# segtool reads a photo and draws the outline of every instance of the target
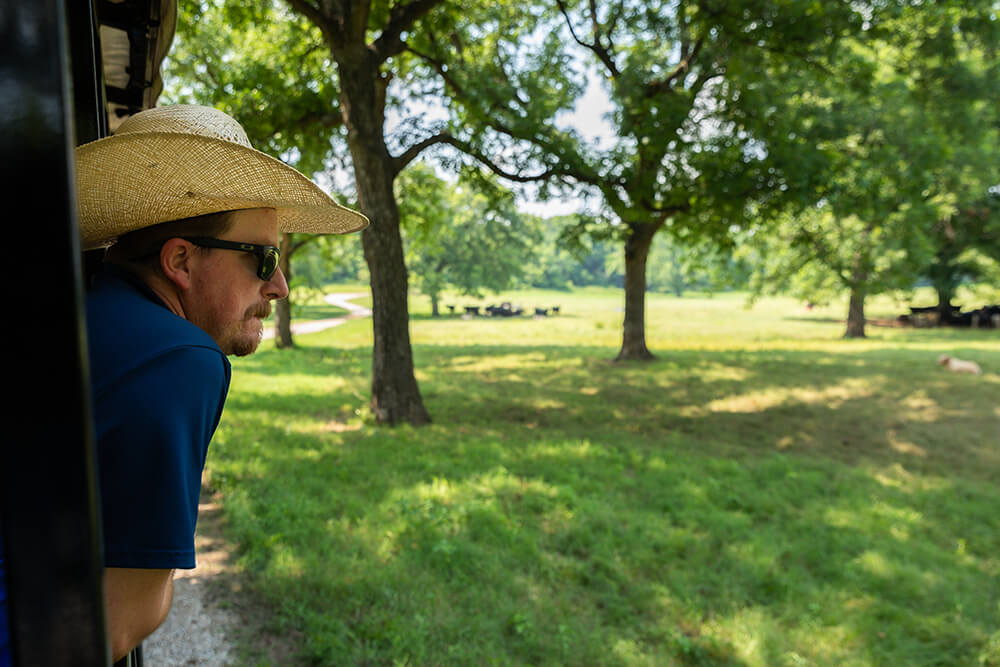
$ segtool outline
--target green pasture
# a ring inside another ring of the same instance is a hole
[[[861,341],[842,340],[844,304],[811,309],[791,299],[766,299],[747,309],[744,295],[648,298],[647,339],[657,362],[612,364],[620,342],[623,298],[617,289],[566,292],[523,292],[479,300],[446,297],[441,304],[519,303],[526,308],[560,306],[560,315],[546,318],[430,318],[427,300],[413,296],[411,330],[420,388],[434,422],[423,428],[376,426],[368,415],[371,322],[359,319],[321,333],[298,336],[295,351],[264,350],[234,362],[232,391],[209,457],[207,484],[221,493],[231,539],[251,594],[269,612],[272,631],[295,647],[279,664],[375,665],[1000,665],[1000,332],[888,327],[903,306],[887,300],[871,304],[868,315],[886,320]],[[948,374],[934,363],[941,352],[980,362],[983,376]],[[240,664],[276,661],[248,636]]]

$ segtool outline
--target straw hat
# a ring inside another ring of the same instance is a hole
[[[265,207],[276,208],[280,231],[341,234],[362,230],[369,222],[364,216],[338,204],[309,179],[283,162],[253,148],[243,128],[233,118],[213,108],[193,105],[173,105],[143,110],[124,121],[114,135],[76,147],[76,178],[82,248],[91,249],[109,245],[127,232],[165,222],[222,211]]]

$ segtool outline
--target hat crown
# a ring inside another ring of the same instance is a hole
[[[210,107],[194,105],[173,105],[143,110],[125,120],[113,135],[75,147],[75,164],[81,245],[85,250],[109,245],[124,234],[153,225],[223,211],[263,208],[276,209],[280,231],[308,233],[347,233],[365,228],[369,220],[359,213],[339,205],[315,183],[286,163],[254,149],[241,125],[226,114]]]
[[[176,133],[194,135],[231,142],[252,149],[253,147],[245,131],[238,122],[226,114],[214,108],[196,105],[170,105],[145,110],[129,117],[118,128],[114,135],[153,133]]]

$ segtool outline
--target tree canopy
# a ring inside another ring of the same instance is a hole
[[[534,261],[534,248],[540,240],[538,233],[517,210],[513,194],[491,182],[477,179],[476,186],[464,180],[452,185],[437,176],[431,167],[417,164],[404,172],[398,180],[401,220],[407,231],[407,265],[418,288],[431,299],[433,315],[438,316],[440,295],[447,290],[478,297],[486,290],[497,292],[511,287],[523,278],[527,269]]]
[[[797,114],[797,132],[817,149],[817,178],[811,204],[782,218],[772,231],[752,238],[765,267],[758,275],[757,289],[775,291],[794,278],[799,287],[822,292],[832,284],[851,293],[846,336],[864,337],[864,301],[868,295],[912,286],[921,276],[940,276],[943,283],[954,282],[956,267],[947,268],[963,251],[990,238],[988,208],[974,207],[1000,179],[995,156],[998,146],[995,78],[997,63],[992,48],[996,19],[983,21],[987,6],[961,8],[944,3],[927,8],[905,7],[866,32],[845,41],[828,66],[834,76],[814,80],[790,101]],[[969,235],[954,233],[957,227]]]
[[[606,4],[557,0],[529,5],[497,3],[446,17],[407,45],[423,66],[439,74],[450,97],[450,142],[512,182],[547,181],[551,188],[574,187],[599,195],[604,218],[624,243],[626,310],[620,359],[651,358],[644,339],[644,300],[647,258],[653,235],[666,228],[678,239],[710,237],[726,241],[733,226],[754,224],[781,208],[789,197],[811,185],[810,151],[799,150],[802,142],[791,129],[793,120],[781,113],[790,92],[784,73],[814,67],[827,59],[843,35],[860,29],[863,16],[848,4],[802,2],[686,2],[670,4],[628,1]],[[598,145],[559,123],[559,112],[573,107],[589,75],[602,78],[614,110],[608,119],[616,135],[609,145]]]

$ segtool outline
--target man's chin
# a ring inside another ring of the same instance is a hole
[[[244,333],[234,339],[230,345],[228,350],[224,350],[226,355],[240,357],[250,355],[256,351],[263,337],[263,323],[257,318],[253,318],[252,322],[256,322],[257,326],[256,333],[250,332]]]
[[[259,345],[260,339],[249,341],[241,341],[233,346],[226,355],[240,357],[247,356],[255,352]]]

